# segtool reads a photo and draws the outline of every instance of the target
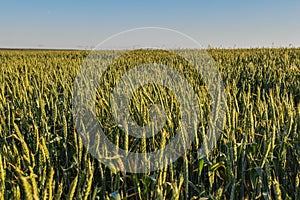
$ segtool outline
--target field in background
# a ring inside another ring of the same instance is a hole
[[[300,199],[300,49],[265,49],[233,50],[209,49],[209,53],[215,61],[221,73],[226,89],[228,109],[226,115],[226,122],[216,147],[212,153],[202,159],[197,158],[196,151],[201,144],[201,135],[207,127],[205,112],[209,112],[208,105],[204,104],[202,119],[203,123],[199,124],[197,139],[191,148],[174,163],[161,170],[145,174],[126,174],[112,171],[92,157],[83,145],[74,128],[72,113],[73,82],[83,61],[90,52],[82,51],[4,50],[0,51],[0,199],[130,199],[243,199]],[[106,133],[114,143],[125,148],[132,146],[132,140],[125,143],[121,132],[110,127],[106,127]],[[145,99],[145,91],[154,94],[150,98],[159,98],[174,105],[176,113],[176,102],[168,100],[169,93],[149,88],[139,94]],[[137,100],[133,105],[132,113],[136,120],[141,120],[144,124],[143,118],[148,114],[141,111]],[[108,114],[108,105],[98,104],[101,113],[100,120],[103,124]],[[159,148],[162,140],[168,140],[162,136],[153,139],[151,149]],[[134,144],[135,151],[143,151],[147,146],[141,141]],[[165,132],[172,136],[175,120],[166,127]],[[107,56],[117,52],[105,51],[102,53]],[[194,79],[195,87],[204,87]]]

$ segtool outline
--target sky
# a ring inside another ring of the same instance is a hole
[[[113,0],[107,1],[93,0],[87,1],[67,0],[35,1],[31,0],[23,1],[12,0],[8,1],[0,0],[0,48],[79,48],[88,49],[96,46],[104,40],[115,34],[134,28],[149,27],[159,27],[176,30],[189,36],[205,47],[209,45],[214,47],[221,48],[288,47],[290,46],[300,47],[300,0],[248,0],[219,0],[154,0],[150,1],[134,0]]]

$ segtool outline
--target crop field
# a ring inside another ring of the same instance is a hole
[[[225,87],[226,99],[226,110],[224,126],[213,150],[201,158],[197,158],[197,150],[201,147],[210,116],[210,102],[203,80],[194,74],[193,67],[188,64],[178,65],[178,57],[166,57],[166,50],[136,50],[135,54],[140,54],[141,60],[134,60],[130,54],[121,57],[101,79],[95,100],[98,121],[108,139],[118,147],[128,151],[145,153],[163,148],[175,137],[180,119],[180,104],[172,91],[158,85],[150,84],[138,89],[131,98],[129,111],[132,119],[142,126],[150,122],[149,107],[155,103],[162,105],[167,114],[166,124],[155,136],[137,139],[124,133],[116,124],[112,116],[109,101],[109,95],[112,89],[126,71],[146,59],[151,62],[162,63],[172,66],[187,78],[199,97],[200,118],[195,137],[188,150],[174,162],[157,170],[144,173],[132,173],[116,170],[100,162],[90,153],[76,129],[72,110],[75,80],[83,63],[91,51],[61,50],[0,50],[0,199],[158,199],[300,199],[300,49],[292,48],[262,49],[207,49],[208,53],[214,60],[219,70]],[[104,51],[100,54],[108,59],[120,53],[119,51]],[[182,50],[187,56],[193,50]],[[155,51],[155,56],[151,56],[151,51]]]

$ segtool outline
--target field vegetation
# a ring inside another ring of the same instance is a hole
[[[210,105],[208,100],[202,103],[201,120],[196,137],[189,150],[175,162],[164,168],[153,172],[136,174],[132,173],[124,173],[112,170],[93,157],[84,145],[75,128],[72,113],[73,83],[85,58],[89,55],[90,51],[18,50],[0,50],[0,199],[181,199],[300,199],[300,49],[280,49],[236,49],[232,50],[216,49],[209,49],[208,52],[215,61],[223,80],[227,97],[227,107],[225,124],[216,146],[210,154],[201,158],[197,158],[197,150],[201,145],[201,139],[207,127]],[[159,102],[166,106],[165,110],[169,112],[169,121],[161,132],[155,137],[145,140],[126,136],[113,122],[107,101],[109,89],[127,68],[119,68],[116,62],[105,78],[95,100],[100,124],[111,141],[120,147],[136,152],[150,151],[163,147],[174,135],[178,121],[178,103],[171,91],[156,85],[149,85],[136,92],[135,100],[130,101],[132,118],[140,124],[146,124],[150,121],[147,109],[154,102]],[[176,58],[164,59],[164,51],[160,51],[161,57],[150,58],[168,64],[187,76],[196,91],[205,100],[204,83],[193,73],[192,68],[176,65]],[[130,56],[120,61],[130,68],[134,62],[130,62]],[[118,51],[103,51],[103,56],[109,57]],[[183,50],[188,54],[190,50]]]

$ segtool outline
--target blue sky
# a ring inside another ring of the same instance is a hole
[[[283,46],[300,46],[300,1],[255,0],[249,1],[235,0],[193,0],[162,0],[144,1],[130,0],[92,1],[59,0],[45,1],[35,1],[31,0],[23,1],[10,0],[12,1],[2,1],[0,5],[0,47],[30,47],[53,48],[84,48],[95,46],[102,41],[112,35],[122,31],[134,28],[151,26],[169,28],[182,32],[192,37],[204,46],[211,45],[215,47],[260,47]]]

